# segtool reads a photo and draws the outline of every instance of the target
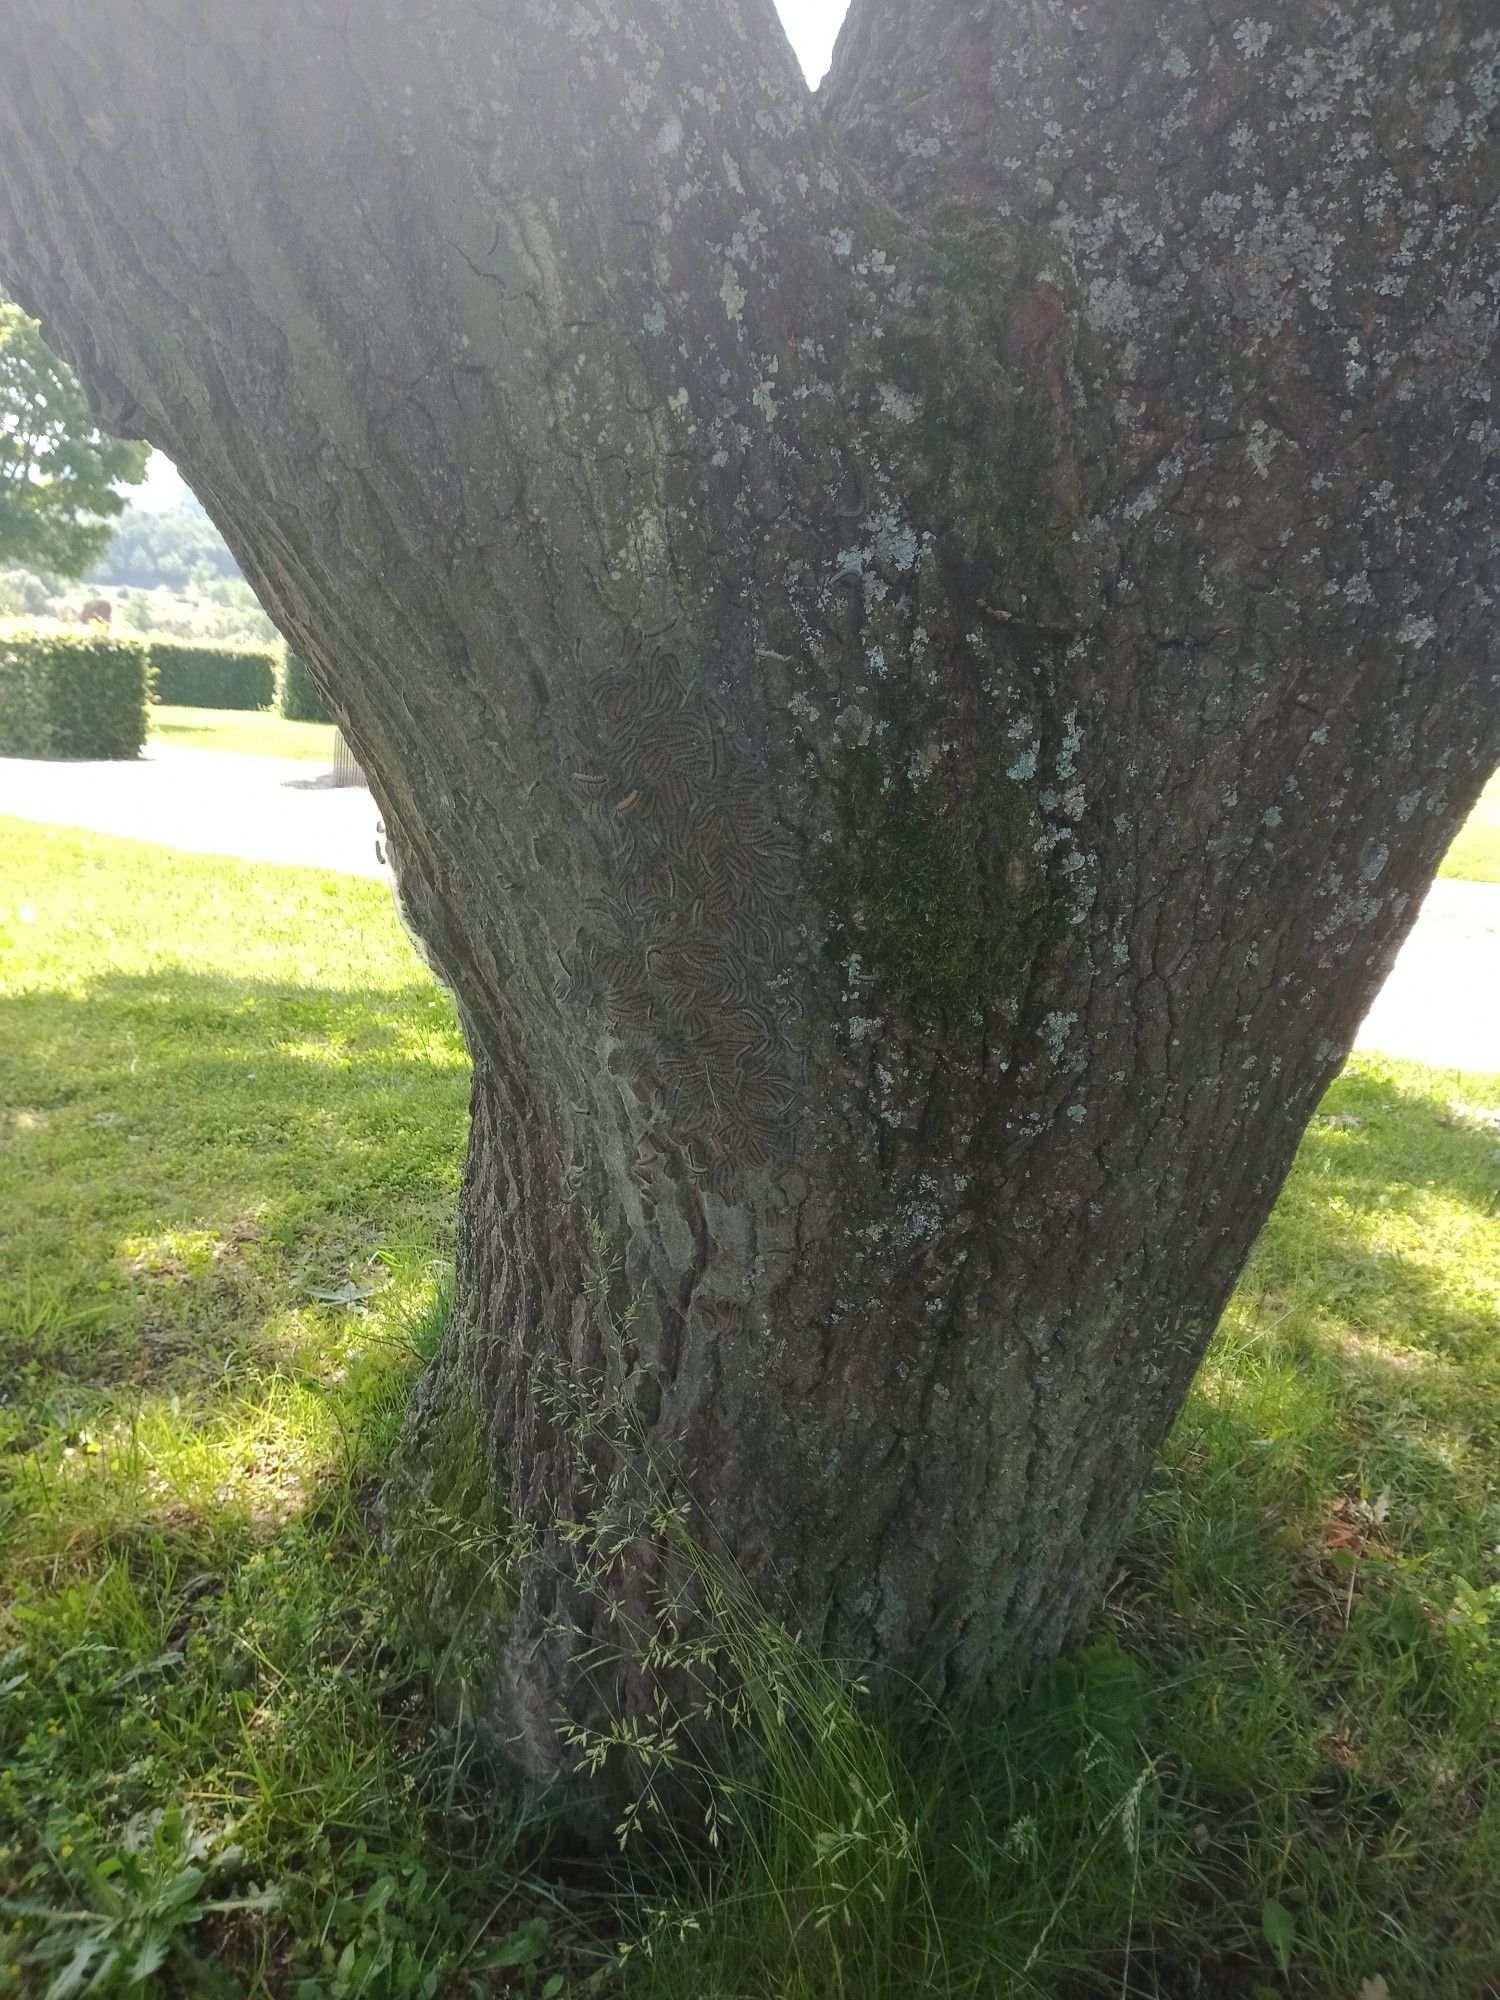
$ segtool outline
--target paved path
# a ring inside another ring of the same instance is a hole
[[[317,786],[321,768],[313,763],[181,747],[157,747],[139,761],[72,764],[0,759],[0,813],[144,839],[192,851],[322,867],[368,877],[382,874],[373,846],[377,811],[368,790]],[[1500,886],[1439,879],[1433,886],[1407,945],[1361,1030],[1357,1046],[1444,1067],[1500,1073]]]
[[[147,840],[200,853],[228,854],[255,860],[317,866],[367,877],[382,874],[374,843],[378,810],[364,787],[327,787],[316,783],[326,772],[317,762],[154,744],[147,755],[136,761],[65,763],[0,758],[0,814]]]
[[[1414,929],[1360,1030],[1356,1046],[1443,1067],[1500,1074],[1500,885],[1441,878],[1432,885]]]

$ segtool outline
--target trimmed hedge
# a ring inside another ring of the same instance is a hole
[[[293,651],[287,650],[280,691],[280,712],[285,719],[322,723],[332,722],[334,718],[304,662]]]
[[[52,759],[125,759],[137,757],[146,740],[151,683],[150,656],[140,640],[94,634],[44,630],[17,630],[0,637],[0,755]]]
[[[239,710],[263,710],[272,706],[276,692],[275,658],[268,649],[154,638],[150,643],[151,662],[156,672],[156,700],[166,705]]]

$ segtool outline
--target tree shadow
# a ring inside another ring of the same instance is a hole
[[[1339,1685],[1331,1665],[1359,1614],[1380,1618],[1406,1593],[1388,1636],[1393,1658],[1420,1640],[1443,1659],[1441,1615],[1455,1575],[1482,1573],[1493,1537],[1492,1453],[1500,1391],[1500,1334],[1493,1267],[1467,1270],[1454,1247],[1491,1219],[1500,1161],[1489,1129],[1455,1112],[1446,1094],[1364,1068],[1336,1084],[1312,1128],[1153,1479],[1125,1555],[1124,1619],[1169,1679],[1192,1661],[1222,1664],[1257,1629],[1319,1658],[1323,1694]]]
[[[1362,1351],[1367,1365],[1379,1366],[1382,1338],[1393,1344],[1384,1364],[1417,1373],[1424,1361],[1478,1358],[1497,1334],[1493,1282],[1480,1270],[1480,1255],[1464,1256],[1468,1241],[1500,1212],[1500,1115],[1466,1096],[1461,1081],[1451,1094],[1363,1065],[1337,1082],[1303,1140],[1293,1172],[1258,1244],[1246,1276],[1248,1286],[1294,1287],[1330,1321],[1341,1320],[1352,1333],[1372,1337]]]
[[[157,975],[106,975],[81,992],[45,990],[0,998],[0,1204],[8,1211],[10,1252],[0,1270],[0,1394],[18,1386],[21,1372],[68,1377],[82,1394],[233,1375],[238,1388],[283,1364],[312,1304],[346,1315],[366,1302],[315,1297],[383,1282],[380,1259],[418,1261],[449,1241],[467,1111],[468,1064],[447,996],[423,978],[398,986],[314,986],[202,975],[173,965]]]

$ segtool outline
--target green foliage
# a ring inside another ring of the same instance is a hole
[[[90,582],[151,590],[161,586],[178,593],[191,584],[206,586],[218,581],[240,579],[241,573],[226,543],[205,511],[196,502],[161,511],[132,506],[124,514],[102,554],[87,574]]]
[[[61,587],[56,580],[47,578],[25,568],[7,567],[0,569],[0,618],[39,618],[49,615],[59,596]]]
[[[108,438],[97,429],[74,373],[44,342],[39,326],[16,306],[0,299],[0,563],[79,577],[106,547],[112,533],[111,522],[125,506],[114,486],[139,482],[144,476],[149,447]]]
[[[156,676],[156,697],[164,705],[254,711],[271,708],[276,693],[276,665],[274,655],[267,649],[153,638],[149,649]]]
[[[1146,1984],[1120,1986],[1116,1965],[1129,1963],[1132,1902],[1154,1874],[1192,1886],[1199,1871],[1185,1851],[1185,1830],[1138,1738],[1146,1714],[1143,1672],[1110,1641],[1098,1642],[1036,1685],[1022,1703],[989,1702],[944,1719],[909,1689],[881,1704],[804,1653],[794,1666],[784,1633],[759,1662],[743,1653],[754,1696],[752,1782],[732,1781],[720,1836],[721,1864],[709,1875],[678,1854],[676,1897],[636,1898],[621,1990],[628,2000],[907,2000],[917,1994],[955,2000],[1002,1994],[1049,2000],[1059,1993],[1151,1992]],[[1095,1967],[1079,1942],[1097,1940]]]
[[[243,1854],[218,1832],[198,1828],[191,1811],[175,1804],[143,1813],[124,1828],[117,1847],[102,1856],[66,1836],[60,1843],[59,1864],[72,1896],[64,1903],[0,1897],[0,1915],[33,1934],[28,1963],[41,1974],[51,1969],[43,2000],[71,2000],[79,1994],[140,1993],[169,1965],[182,1976],[191,1975],[193,1992],[222,1995],[227,1987],[211,1955],[198,1948],[189,1934],[207,1918],[272,1907],[276,1898],[260,1891],[228,1896],[215,1893],[243,1862]],[[170,1654],[147,1669],[159,1672]]]
[[[461,1739],[433,1719],[430,1662],[397,1617],[372,1505],[412,1378],[441,1326],[468,1070],[452,1007],[417,962],[378,883],[205,859],[7,820],[0,829],[0,1329],[0,1895],[28,1908],[0,1945],[0,1991],[38,2000],[72,1949],[165,1945],[163,1968],[132,1997],[224,1991],[249,2000],[452,2000],[472,1992],[645,2000],[1186,2000],[1186,1996],[1480,1996],[1500,1979],[1495,1433],[1500,1416],[1500,1081],[1358,1059],[1317,1119],[1154,1479],[1091,1639],[1021,1694],[991,1689],[942,1719],[903,1689],[873,1697],[775,1627],[719,1564],[704,1563],[742,1758],[691,1851],[649,1819],[610,1860],[549,1870]]]
[[[334,718],[321,692],[300,656],[289,650],[286,654],[280,689],[280,713],[289,720],[330,724]]]
[[[119,590],[116,596],[117,616],[133,629],[144,634],[193,642],[223,642],[256,650],[275,648],[277,634],[247,583],[238,577],[188,585],[184,592],[174,592],[162,585],[149,590]]]
[[[31,569],[0,567],[0,617],[52,618],[62,622],[75,622],[83,599],[98,594],[113,601],[114,628],[142,635],[228,643],[255,648],[274,648],[277,642],[276,629],[262,611],[248,583],[238,577],[191,583],[179,593],[160,585],[150,590],[64,582]]]
[[[139,642],[101,634],[38,629],[13,631],[0,636],[0,755],[61,759],[115,759],[136,757],[146,741],[150,679],[149,655]]]

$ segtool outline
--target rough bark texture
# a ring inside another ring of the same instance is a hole
[[[410,916],[461,1005],[476,1070],[454,1324],[412,1408],[395,1518],[428,1522],[426,1596],[472,1713],[536,1777],[569,1767],[558,1719],[650,1702],[648,1669],[580,1670],[662,1565],[642,1541],[582,1582],[570,1522],[599,1513],[611,1449],[576,1413],[594,1395],[627,1418],[667,1496],[691,1501],[755,1586],[829,1647],[945,1686],[1046,1656],[1088,1615],[1131,1504],[1318,1100],[1500,745],[1494,652],[1497,37],[1479,0],[1265,5],[856,0],[820,106],[807,96],[767,0],[378,0],[214,9],[203,0],[2,0],[0,274],[82,370],[109,421],[172,452],[331,701],[395,830]],[[503,1593],[486,1549],[507,1523],[533,1550]]]

